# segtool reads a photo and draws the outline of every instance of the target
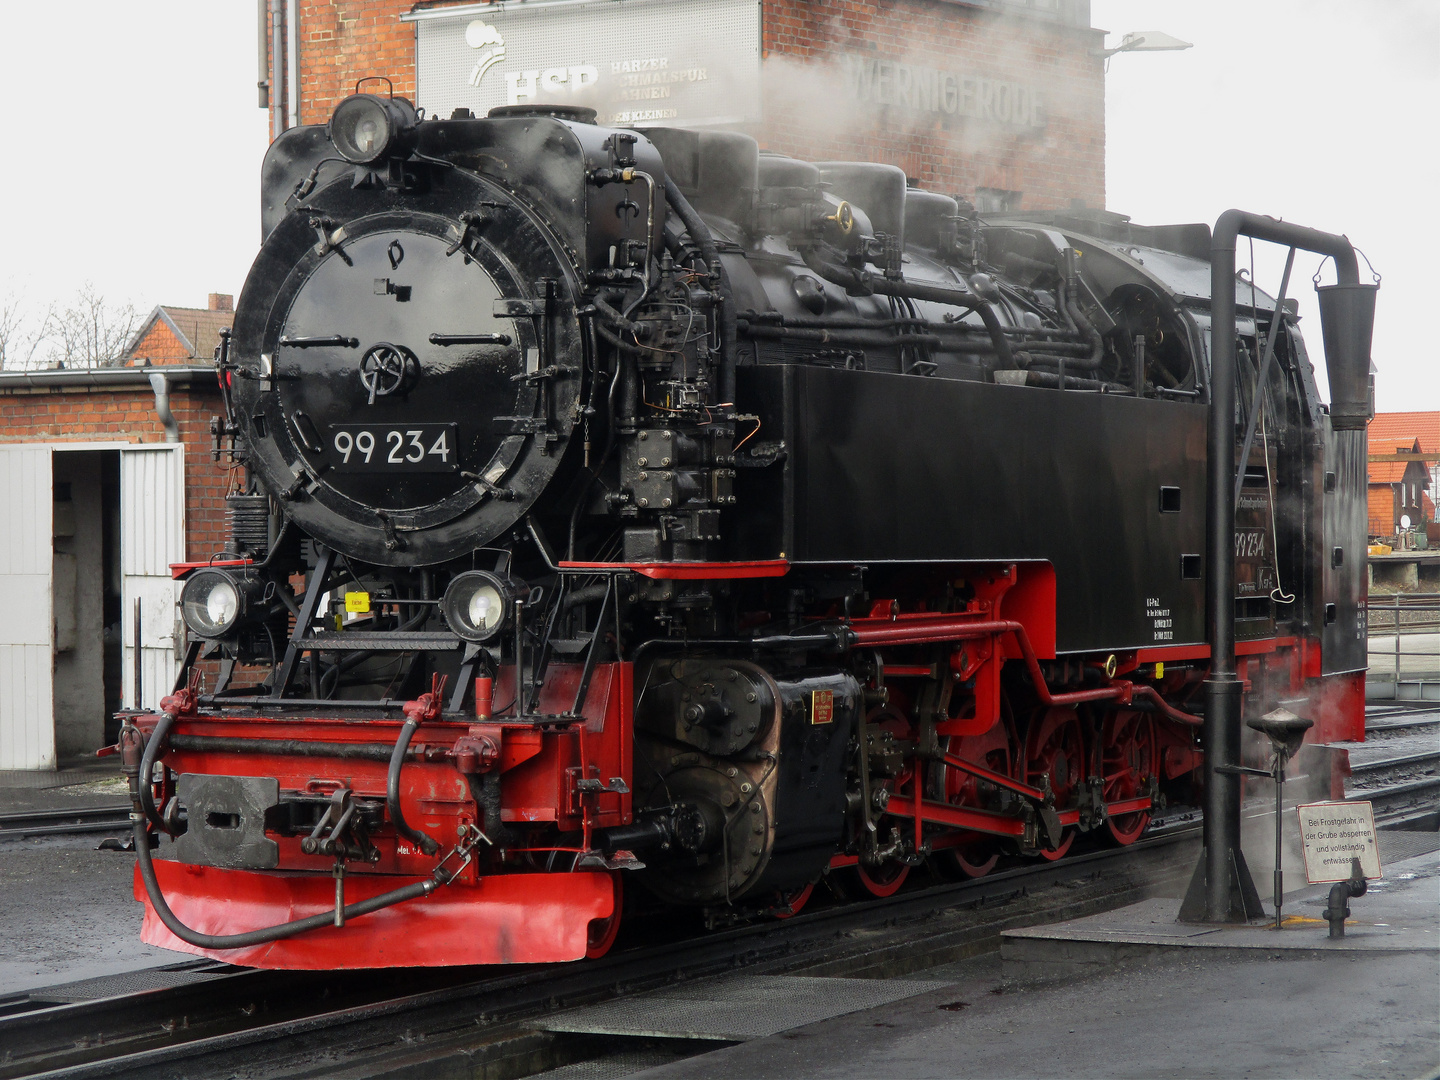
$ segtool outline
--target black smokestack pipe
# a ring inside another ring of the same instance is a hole
[[[1212,664],[1206,683],[1204,738],[1206,762],[1205,852],[1180,915],[1183,920],[1202,919],[1207,922],[1245,922],[1248,914],[1260,914],[1259,899],[1240,850],[1240,791],[1238,774],[1225,771],[1240,763],[1242,685],[1237,677],[1234,626],[1234,487],[1236,471],[1236,241],[1240,234],[1334,257],[1339,284],[1352,297],[1359,283],[1355,252],[1347,238],[1232,209],[1220,216],[1212,237],[1212,342],[1207,491],[1207,633]],[[1336,429],[1354,426],[1359,404],[1335,393],[1356,385],[1351,368],[1364,372],[1358,383],[1368,386],[1369,345],[1368,324],[1365,339],[1340,343],[1337,331],[1337,355],[1327,354]],[[1203,871],[1203,915],[1198,910],[1196,887]],[[1327,347],[1333,334],[1325,333]]]

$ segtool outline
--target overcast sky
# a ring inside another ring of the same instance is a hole
[[[1107,78],[1108,207],[1144,223],[1213,220],[1233,206],[1348,235],[1384,276],[1374,337],[1380,409],[1440,409],[1440,351],[1430,327],[1437,225],[1436,113],[1440,98],[1440,0],[1092,0],[1093,25],[1110,31],[1113,46],[1126,31],[1161,30],[1195,44],[1188,52],[1118,54]],[[34,309],[71,295],[87,279],[106,297],[147,311],[157,303],[203,307],[209,291],[238,293],[259,241],[258,175],[267,139],[266,114],[256,106],[256,10],[251,0],[73,0],[61,6],[6,3],[0,60],[12,98],[0,186],[6,220],[0,296],[18,295]],[[1310,280],[1316,260],[1300,256],[1292,282],[1316,359],[1321,351]],[[1260,285],[1277,290],[1284,256],[1257,244]]]

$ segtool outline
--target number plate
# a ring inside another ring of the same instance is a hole
[[[457,423],[396,426],[342,424],[332,425],[326,449],[332,467],[338,472],[402,471],[440,473],[453,472],[458,470]]]

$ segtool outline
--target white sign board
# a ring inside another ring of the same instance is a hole
[[[1363,875],[1369,880],[1382,877],[1372,806],[1370,802],[1323,802],[1297,806],[1308,882],[1312,884],[1335,882],[1350,879],[1353,858],[1359,858]]]
[[[595,108],[601,125],[616,126],[734,124],[760,119],[760,3],[754,0],[539,0],[523,4],[491,4],[421,10],[402,17],[417,24],[417,105],[442,119],[463,108],[482,118],[492,107],[522,104],[569,104]]]

